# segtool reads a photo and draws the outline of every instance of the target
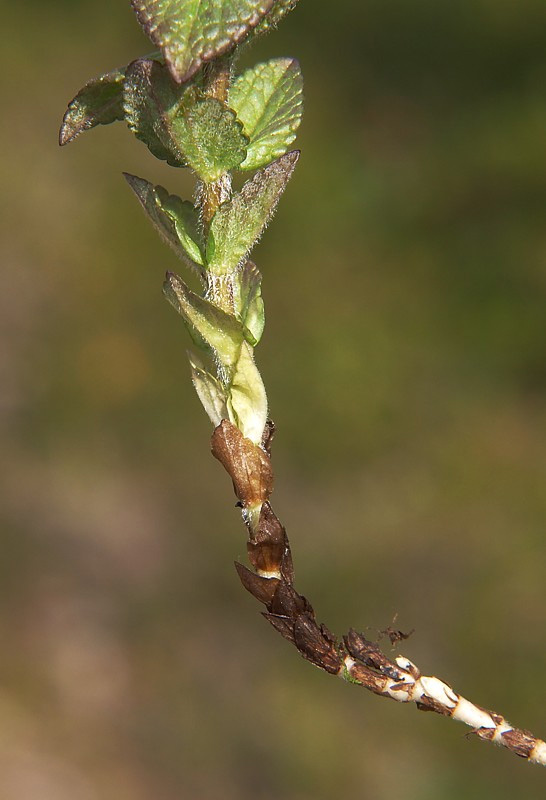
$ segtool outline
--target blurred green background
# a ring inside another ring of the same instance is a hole
[[[93,131],[60,151],[56,133],[67,102],[87,79],[150,51],[126,1],[35,2],[4,4],[4,65],[2,267],[0,274],[2,479],[1,532],[0,797],[4,800],[324,800],[341,795],[377,800],[543,797],[544,771],[473,739],[459,725],[369,695],[310,668],[259,616],[258,607],[239,585],[231,561],[245,558],[245,539],[228,479],[209,453],[210,427],[189,383],[184,326],[160,295],[163,273],[181,267],[150,227],[120,175],[126,169],[188,197],[192,185],[187,175],[158,163],[121,123]],[[545,78],[546,7],[543,0],[336,0],[304,0],[277,32],[245,54],[244,64],[276,55],[298,55],[306,78],[306,117],[297,142],[304,154],[275,219],[255,254],[263,274],[268,327],[257,354],[277,426],[275,509],[289,529],[298,584],[333,631],[385,628],[398,612],[397,627],[417,630],[402,650],[426,671],[441,676],[465,695],[545,737],[546,646],[546,432],[546,228]]]

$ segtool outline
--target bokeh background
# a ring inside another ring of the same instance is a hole
[[[376,698],[312,669],[259,616],[258,607],[239,585],[231,562],[245,557],[245,541],[228,478],[209,454],[210,428],[188,381],[185,328],[160,294],[163,272],[180,267],[170,250],[159,242],[120,175],[125,169],[189,197],[190,177],[156,161],[122,124],[94,130],[61,151],[56,141],[66,103],[87,79],[150,50],[126,1],[30,1],[3,7],[2,256],[0,303],[1,522],[0,799],[7,800],[326,800],[341,795],[377,800],[543,797],[544,771],[473,739],[454,723]],[[278,55],[298,55],[306,77],[306,117],[298,139],[303,156],[275,220],[255,254],[263,275],[268,325],[258,354],[276,423],[274,504],[291,537],[299,586],[333,630],[385,628],[397,613],[397,627],[416,630],[402,652],[470,697],[545,737],[546,603],[546,383],[545,78],[546,7],[543,0],[336,0],[304,0],[275,34],[253,46],[243,64]]]

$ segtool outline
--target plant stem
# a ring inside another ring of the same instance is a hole
[[[212,220],[221,204],[228,201],[231,196],[232,179],[231,173],[225,172],[216,180],[209,183],[199,181],[196,188],[196,200],[199,211],[204,238],[207,238]],[[205,65],[203,71],[203,92],[206,96],[217,100],[223,104],[227,103],[229,88],[231,82],[233,57],[229,55],[213,60]],[[228,275],[217,278],[209,273],[208,278],[207,297],[228,313],[232,313],[234,308],[232,278]]]
[[[502,715],[472,703],[435,676],[424,676],[416,665],[402,655],[392,659],[384,655],[377,644],[351,628],[339,641],[325,625],[317,622],[314,610],[309,601],[295,590],[293,565],[287,533],[270,506],[269,498],[273,489],[273,473],[270,462],[270,446],[274,428],[271,422],[267,425],[261,448],[254,445],[232,424],[224,419],[212,435],[212,453],[222,464],[232,479],[249,535],[247,550],[254,572],[239,563],[235,565],[243,587],[267,608],[262,614],[281,635],[293,644],[304,658],[326,672],[363,687],[376,694],[404,703],[414,702],[419,710],[435,712],[465,723],[478,739],[499,745],[535,764],[546,766],[546,743],[526,730],[514,728]],[[388,636],[393,644],[409,636],[390,627],[381,633]],[[260,508],[258,524],[251,524],[247,513],[251,507]]]
[[[200,208],[201,220],[205,236],[208,232],[212,219],[221,204],[229,200],[231,193],[231,173],[225,173],[212,183],[199,182],[197,189],[197,200]],[[203,71],[204,82],[203,91],[206,96],[217,100],[222,103],[227,103],[229,89],[232,73],[232,56],[225,56],[206,64]]]

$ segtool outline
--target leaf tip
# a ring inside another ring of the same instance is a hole
[[[162,290],[163,294],[168,301],[178,310],[175,298],[176,298],[176,282],[177,276],[171,271],[167,271],[165,275],[165,279],[163,283]]]
[[[130,173],[123,171],[122,174],[125,179],[131,188],[133,188],[140,179],[136,176]]]
[[[80,123],[79,125],[75,125],[73,119],[71,119],[72,115],[72,111],[71,107],[74,101],[72,101],[64,114],[59,131],[59,146],[63,146],[69,143],[78,137],[81,132],[86,129],[85,123]]]
[[[277,59],[278,62],[284,64],[285,68],[288,70],[301,71],[300,62],[296,57],[289,56],[285,56],[287,57]]]
[[[61,147],[67,144],[71,139],[70,134],[65,123],[63,118],[63,122],[61,125],[59,132],[58,140]]]
[[[182,70],[179,65],[175,54],[171,54],[170,50],[167,47],[164,52],[165,60],[169,72],[174,81],[179,85],[189,82],[204,63],[204,61],[192,64],[187,70]]]
[[[284,154],[266,168],[266,170],[270,168],[274,169],[278,169],[286,175],[286,183],[291,176],[300,158],[301,152],[299,149],[295,149]]]
[[[287,180],[291,177],[299,160],[301,153],[300,149],[296,149],[288,152],[282,156],[278,159],[278,163],[281,164],[287,175]]]

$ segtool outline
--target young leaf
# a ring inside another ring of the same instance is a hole
[[[207,261],[210,271],[218,275],[230,272],[245,258],[265,228],[292,173],[299,157],[299,151],[291,151],[255,174],[232,199],[220,206],[211,223],[206,249]]]
[[[241,124],[233,111],[227,108],[219,101],[213,98],[196,100],[193,92],[194,102],[184,102],[170,123],[171,135],[179,150],[184,156],[186,163],[194,169],[201,179],[208,183],[216,180],[224,173],[239,166],[246,156],[248,141]]]
[[[185,162],[171,134],[171,122],[180,105],[184,90],[173,81],[166,67],[156,61],[148,59],[139,59],[128,65],[124,86],[123,104],[125,117],[129,127],[136,136],[147,145],[151,152],[158,158],[166,161],[172,166],[185,166]]]
[[[212,303],[191,291],[187,285],[176,274],[168,272],[164,287],[164,294],[176,310],[183,316],[186,321],[218,355],[220,362],[227,368],[233,367],[238,360],[243,340],[243,329],[241,323],[233,316],[225,312]]]
[[[285,153],[295,138],[303,113],[303,79],[299,65],[295,59],[279,58],[253,66],[236,79],[230,90],[229,103],[243,124],[244,131],[250,140],[245,161],[241,165],[240,169],[255,169],[269,163]]]
[[[59,135],[59,144],[62,146],[74,140],[79,134],[100,124],[108,124],[124,118],[123,105],[123,84],[125,76],[125,68],[113,70],[101,76],[86,83],[83,87],[70,102],[64,115]]]
[[[217,427],[223,419],[229,419],[229,414],[227,408],[224,390],[219,381],[208,372],[200,358],[194,353],[188,352],[192,375],[192,381],[201,402],[213,425]]]
[[[127,173],[123,173],[129,185],[132,189],[152,223],[161,236],[174,250],[176,254],[195,268],[201,277],[205,278],[205,270],[198,267],[203,267],[204,262],[200,244],[200,235],[198,229],[198,216],[197,211],[190,201],[183,201],[175,195],[171,195],[161,186],[154,186],[146,180]]]
[[[225,53],[244,38],[265,16],[272,8],[274,0],[182,0],[131,0],[131,4],[144,31],[162,51],[174,79],[180,83],[188,81],[204,63]]]
[[[261,294],[261,274],[253,262],[248,260],[242,268],[239,275],[238,280],[234,281],[234,301],[236,314],[243,324],[245,337],[252,346],[256,346],[261,338],[265,323],[263,300]]]
[[[245,341],[242,346],[230,387],[228,396],[227,405],[229,412],[230,421],[240,429],[244,436],[256,444],[260,444],[267,419],[267,398],[264,386],[259,372],[254,362],[252,347]]]

